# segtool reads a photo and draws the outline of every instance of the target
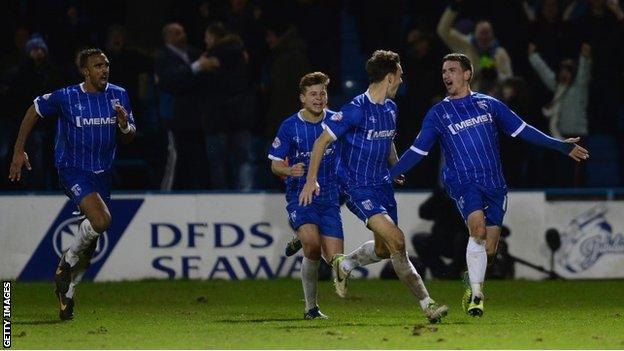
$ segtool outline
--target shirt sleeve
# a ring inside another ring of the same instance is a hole
[[[290,150],[291,144],[291,140],[286,125],[282,124],[279,129],[277,135],[273,141],[269,150],[268,158],[275,161],[284,161],[288,155]]]
[[[58,115],[61,110],[61,104],[62,98],[64,94],[64,89],[60,89],[50,93],[44,94],[35,98],[33,101],[33,104],[38,115],[43,118]]]
[[[425,116],[421,130],[414,141],[412,146],[404,152],[395,166],[390,170],[390,174],[393,179],[404,173],[416,165],[423,157],[427,155],[429,151],[438,138],[440,133],[436,125],[435,112],[433,108]]]
[[[131,103],[127,91],[123,91],[121,102],[122,105],[128,114],[128,123],[136,128],[136,125],[132,110]]]
[[[423,121],[423,124],[421,130],[414,141],[412,146],[410,148],[411,150],[424,156],[426,156],[433,145],[437,140],[440,134],[440,133],[436,124],[436,118],[435,111],[432,107],[428,112]]]
[[[324,121],[322,125],[325,130],[327,130],[334,140],[336,140],[351,128],[359,124],[363,115],[363,110],[354,104],[350,103],[343,107],[340,111],[336,113]]]
[[[501,102],[497,100],[493,99],[492,105],[494,110],[494,118],[496,123],[504,132],[512,137],[517,137],[527,125],[518,115]]]

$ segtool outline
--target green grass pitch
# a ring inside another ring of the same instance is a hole
[[[321,282],[319,296],[321,309],[331,320],[303,321],[302,285],[296,280],[275,280],[271,281],[152,281],[113,283],[82,283],[76,295],[75,320],[60,323],[52,284],[32,283],[14,283],[12,292],[13,348],[28,348],[62,349],[129,348],[203,348],[370,349],[459,349],[540,348],[624,349],[624,281],[491,281],[486,283],[485,315],[478,320],[461,313],[462,284],[458,281],[427,281],[432,296],[438,301],[450,305],[450,313],[441,325],[428,325],[414,299],[399,281],[357,280],[350,282],[349,297],[343,300],[335,295],[330,282]]]

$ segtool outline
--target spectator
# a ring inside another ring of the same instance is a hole
[[[619,81],[614,78],[614,72],[622,72],[624,65],[624,48],[621,44],[624,40],[624,13],[617,0],[590,0],[588,11],[577,21],[572,23],[578,32],[575,36],[592,47],[592,80],[589,87],[588,117],[590,130],[594,133],[612,133],[616,126],[616,120],[619,98],[622,87]]]
[[[61,87],[62,82],[60,73],[50,59],[47,43],[38,35],[35,35],[27,42],[24,49],[25,53],[20,63],[13,71],[8,73],[7,81],[9,89],[6,94],[11,107],[9,113],[11,120],[10,125],[14,135],[10,135],[10,140],[14,140],[17,130],[25,109],[32,104],[32,99],[37,96],[51,92]],[[27,188],[41,190],[57,189],[56,171],[54,167],[53,149],[55,132],[55,119],[43,119],[35,128],[27,146],[33,170],[24,176],[24,184]]]
[[[117,84],[124,87],[127,91],[133,104],[133,110],[137,116],[141,116],[145,108],[142,105],[145,100],[148,79],[152,72],[152,66],[149,58],[138,51],[128,48],[126,44],[126,36],[125,27],[118,25],[112,25],[107,29],[106,47],[106,53],[111,65],[115,67],[111,72],[110,79]]]
[[[219,65],[214,70],[213,80],[203,101],[204,105],[202,112],[208,160],[209,160],[211,189],[229,189],[250,190],[253,186],[253,167],[251,163],[251,134],[250,129],[254,123],[254,97],[250,89],[248,78],[248,57],[242,39],[237,35],[228,32],[222,23],[215,23],[207,27],[205,34],[206,51],[204,56],[218,60]]]
[[[306,52],[305,45],[299,36],[296,29],[282,21],[276,21],[270,24],[266,32],[266,40],[271,52],[269,59],[265,66],[268,80],[264,85],[268,95],[268,111],[265,126],[265,137],[269,140],[275,133],[283,119],[294,111],[300,109],[299,92],[297,88],[300,77],[307,73],[310,67]]]
[[[163,112],[168,130],[169,148],[167,167],[164,185],[165,189],[173,182],[175,189],[198,189],[205,188],[206,162],[203,133],[201,131],[199,104],[200,95],[199,90],[202,80],[206,79],[204,72],[213,70],[218,64],[217,59],[201,56],[198,50],[188,45],[185,30],[179,23],[170,23],[164,26],[162,33],[164,42],[164,46],[157,52],[155,60],[155,71],[158,88],[164,93],[171,105]]]
[[[535,45],[531,43],[528,49],[530,62],[544,84],[554,95],[550,104],[542,109],[544,116],[550,120],[549,131],[552,136],[560,139],[575,136],[587,136],[587,116],[588,90],[591,68],[591,50],[588,44],[582,45],[578,66],[574,60],[568,59],[561,61],[557,76],[544,61],[538,52]]]
[[[451,6],[446,8],[437,26],[437,33],[445,44],[453,51],[463,53],[467,55],[475,65],[474,79],[470,82],[473,90],[490,94],[494,93],[496,89],[496,85],[513,76],[512,65],[511,60],[507,52],[503,47],[499,45],[490,22],[483,20],[478,22],[475,27],[474,34],[469,35],[465,35],[455,29],[451,28],[459,13],[459,3],[462,1],[451,1]]]
[[[549,131],[552,136],[561,139],[578,136],[583,137],[588,134],[587,119],[588,92],[591,68],[591,49],[589,45],[584,43],[581,48],[581,53],[578,65],[571,59],[562,60],[557,76],[543,60],[539,54],[534,44],[529,44],[529,61],[538,74],[544,84],[554,95],[550,104],[542,109],[543,113],[549,120]],[[556,161],[556,173],[557,185],[570,185],[579,186],[581,182],[581,174],[580,165],[567,162]],[[575,174],[572,183],[568,180],[571,173]]]

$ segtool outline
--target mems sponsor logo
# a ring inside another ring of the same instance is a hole
[[[110,117],[92,117],[88,118],[84,117],[75,117],[76,121],[76,126],[79,127],[95,126],[104,125],[113,125],[117,123],[117,118],[114,116]]]
[[[455,135],[464,130],[480,125],[487,123],[491,123],[493,121],[491,116],[488,112],[488,114],[481,115],[464,120],[459,123],[453,123],[448,125],[447,127],[453,135]]]

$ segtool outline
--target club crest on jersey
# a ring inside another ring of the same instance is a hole
[[[118,105],[121,105],[119,99],[111,99],[110,102],[113,109],[116,109],[114,108]]]
[[[477,105],[482,109],[487,111],[489,108],[489,107],[488,103],[484,100],[479,100],[478,102],[477,100]]]
[[[370,116],[368,120],[373,123],[376,123],[377,119],[373,116]]]
[[[447,113],[443,114],[442,117],[444,119],[448,119],[449,121],[452,117],[452,115]]]
[[[481,115],[475,117],[469,118],[458,123],[452,123],[446,126],[454,136],[455,135],[464,130],[484,124],[492,122],[492,117],[488,112],[487,114]]]
[[[82,111],[86,108],[80,103],[78,103],[73,106],[79,111]]]
[[[299,143],[303,140],[299,137],[297,136],[296,135],[293,139],[294,142],[298,144]]]
[[[341,112],[338,112],[334,114],[330,117],[331,122],[332,121],[341,121],[343,117],[343,116]]]
[[[373,209],[373,205],[371,200],[364,200],[366,201],[362,201],[361,203],[365,210],[371,211]]]
[[[79,196],[81,194],[82,190],[79,184],[75,184],[75,185],[70,188],[72,189],[70,189],[75,196]]]
[[[276,137],[273,142],[272,145],[273,148],[277,148],[281,146],[281,140],[277,137]]]

